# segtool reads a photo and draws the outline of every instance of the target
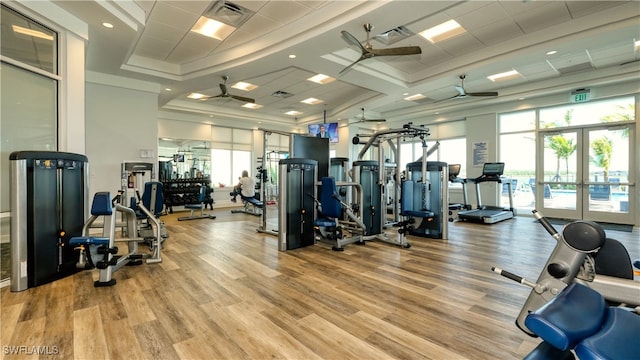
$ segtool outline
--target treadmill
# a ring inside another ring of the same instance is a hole
[[[497,162],[493,163],[485,163],[483,167],[483,171],[481,176],[477,178],[467,180],[474,183],[476,187],[477,202],[478,206],[477,209],[457,212],[459,220],[479,223],[490,224],[513,218],[515,214],[513,206],[512,185],[511,181],[506,181],[509,199],[509,208],[482,205],[480,190],[480,184],[489,182],[502,183],[501,177],[504,171],[504,162]]]

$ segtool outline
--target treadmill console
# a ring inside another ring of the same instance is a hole
[[[480,177],[476,179],[476,182],[487,181],[495,181],[500,182],[500,178],[503,174],[504,170],[504,162],[496,162],[494,163],[484,163],[483,168],[483,172]]]
[[[457,180],[460,173],[461,168],[461,164],[448,164],[449,181],[454,182]]]

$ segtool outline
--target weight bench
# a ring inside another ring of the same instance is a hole
[[[190,210],[190,216],[186,217],[179,217],[178,219],[179,221],[201,219],[214,219],[217,217],[215,216],[204,212],[207,205],[206,200],[208,187],[206,185],[202,185],[199,192],[198,199],[198,203],[194,204],[185,204],[184,208]],[[200,215],[195,215],[196,210],[200,211]]]
[[[549,353],[559,354],[568,358],[572,349],[580,360],[598,359],[628,359],[637,358],[640,353],[640,342],[637,337],[640,332],[640,315],[632,313],[629,309],[608,306],[603,296],[594,290],[579,283],[572,283],[547,303],[537,310],[526,316],[525,323],[527,328],[545,341],[532,351],[525,359],[548,359]]]
[[[254,197],[247,197],[241,196],[241,200],[243,201],[244,205],[242,209],[232,209],[230,213],[244,213],[256,216],[261,216],[263,212],[259,209],[263,209],[264,203]]]

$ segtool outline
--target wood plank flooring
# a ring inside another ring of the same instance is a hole
[[[450,223],[448,240],[408,237],[413,247],[406,249],[379,242],[367,242],[366,246],[347,245],[344,252],[334,252],[322,244],[286,252],[277,251],[277,237],[256,232],[259,219],[245,214],[230,214],[229,209],[216,209],[217,220],[176,221],[180,212],[163,217],[170,237],[164,242],[163,263],[122,268],[114,274],[118,284],[105,288],[93,288],[98,270],[85,271],[46,285],[16,293],[6,287],[0,290],[2,358],[119,359],[520,359],[539,342],[516,329],[514,320],[530,289],[493,274],[490,267],[499,266],[535,281],[555,242],[531,217],[521,217],[492,225]],[[634,258],[640,258],[640,236],[637,228],[631,233],[607,231],[607,236],[623,241]],[[22,347],[17,354],[9,350]]]

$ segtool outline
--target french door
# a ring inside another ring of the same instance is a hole
[[[537,146],[538,154],[543,154],[542,161],[538,162],[536,173],[536,188],[540,190],[535,192],[537,208],[541,210],[545,216],[568,219],[577,219],[634,225],[636,216],[635,211],[638,199],[637,188],[634,176],[637,164],[634,148],[635,124],[601,124],[561,129],[540,129]]]

